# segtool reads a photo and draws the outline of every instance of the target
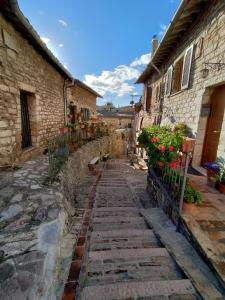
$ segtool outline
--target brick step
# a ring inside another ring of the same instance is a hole
[[[148,228],[144,221],[142,219],[142,222],[124,223],[117,223],[119,224],[114,223],[110,223],[106,224],[107,223],[101,224],[94,224],[92,225],[93,231],[105,231],[129,229],[146,229]]]
[[[90,251],[89,254],[89,261],[91,262],[96,261],[107,262],[113,260],[114,262],[119,261],[125,261],[129,259],[129,261],[133,260],[136,261],[139,257],[142,261],[144,259],[153,258],[156,260],[157,257],[168,257],[171,259],[168,252],[165,248],[161,248],[157,247],[158,248],[152,248],[132,249],[118,249],[114,250],[96,251]]]
[[[108,239],[106,240],[113,239],[117,239],[121,238],[123,239],[142,238],[150,238],[155,235],[154,234],[152,230],[146,229],[123,229],[119,230],[101,231],[93,231],[91,235],[91,241],[94,240],[99,240]]]
[[[184,279],[180,280],[146,281],[127,282],[112,284],[108,284],[97,286],[89,286],[84,288],[81,294],[81,300],[110,300],[115,299],[119,300],[126,299],[133,300],[138,297],[141,299],[141,297],[155,297],[155,299],[167,300],[192,300],[197,299],[194,295],[195,291],[190,281],[191,280]]]

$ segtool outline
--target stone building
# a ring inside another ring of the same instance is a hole
[[[68,113],[70,120],[73,124],[74,123],[78,121],[87,121],[92,118],[97,118],[96,101],[97,97],[101,98],[103,97],[99,94],[82,82],[76,79],[68,90],[68,101],[67,105],[68,109]]]
[[[46,148],[48,139],[59,132],[59,128],[64,126],[67,121],[67,106],[68,102],[67,98],[68,88],[75,83],[76,87],[71,88],[72,94],[75,94],[80,106],[86,108],[90,105],[90,110],[95,114],[96,96],[100,96],[91,89],[79,81],[74,80],[72,76],[52,54],[23,15],[18,6],[17,1],[13,0],[1,0],[0,3],[0,151],[0,166],[6,166],[11,165],[20,160],[25,160]],[[86,97],[91,100],[82,100]],[[79,101],[86,102],[82,105]]]
[[[115,126],[115,128],[119,129],[132,128],[133,124],[134,117],[134,113],[121,113],[114,111],[101,111],[98,115],[99,118],[103,121],[109,124],[111,124]]]
[[[136,82],[144,84],[143,103],[150,105],[149,113],[150,119],[149,123],[173,124],[183,122],[188,126],[190,135],[196,138],[196,145],[193,160],[193,165],[198,166],[207,161],[213,161],[218,157],[225,157],[225,119],[224,115],[225,103],[225,45],[224,41],[225,37],[225,2],[222,0],[213,0],[211,1],[195,0],[186,1],[182,0],[177,10],[158,47],[155,37],[153,40],[153,48],[151,61]]]

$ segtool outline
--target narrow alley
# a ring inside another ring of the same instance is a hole
[[[133,300],[161,299],[180,300],[202,299],[192,284],[190,279],[187,278],[184,273],[178,266],[165,247],[156,236],[153,230],[146,222],[144,218],[140,213],[143,207],[148,208],[144,211],[149,211],[150,202],[149,196],[145,190],[146,182],[146,173],[142,171],[133,170],[128,161],[124,160],[115,159],[107,162],[103,168],[102,174],[97,186],[94,202],[94,207],[92,211],[85,243],[84,244],[84,253],[81,264],[81,269],[77,285],[76,299],[89,300],[110,300],[114,299]],[[74,287],[74,282],[78,276],[76,269],[78,261],[75,253],[69,277],[69,281]],[[211,287],[209,282],[209,287],[212,291],[209,299],[223,299],[218,292]],[[65,290],[64,299],[74,299],[70,289]],[[207,290],[207,279],[205,279],[204,284]],[[184,260],[189,258],[182,257]]]

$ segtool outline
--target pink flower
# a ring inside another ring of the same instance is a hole
[[[154,136],[151,138],[152,143],[153,142],[157,142],[158,140],[158,138]]]
[[[158,149],[163,152],[164,150],[165,152],[165,146],[164,145],[160,145],[159,144]]]
[[[174,150],[174,146],[172,145],[169,146],[169,151],[173,151]]]
[[[164,166],[163,162],[158,162],[159,167],[162,168]]]

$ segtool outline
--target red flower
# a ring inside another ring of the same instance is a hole
[[[174,146],[172,145],[169,146],[169,151],[173,151],[174,150]]]
[[[177,163],[175,162],[170,162],[169,165],[171,168],[176,169],[177,165]]]
[[[164,150],[165,152],[165,146],[164,145],[160,145],[159,144],[158,149],[163,152]]]
[[[164,166],[163,162],[158,162],[159,167],[162,168]]]
[[[152,142],[157,142],[158,140],[159,139],[155,136],[154,135],[151,139]]]

